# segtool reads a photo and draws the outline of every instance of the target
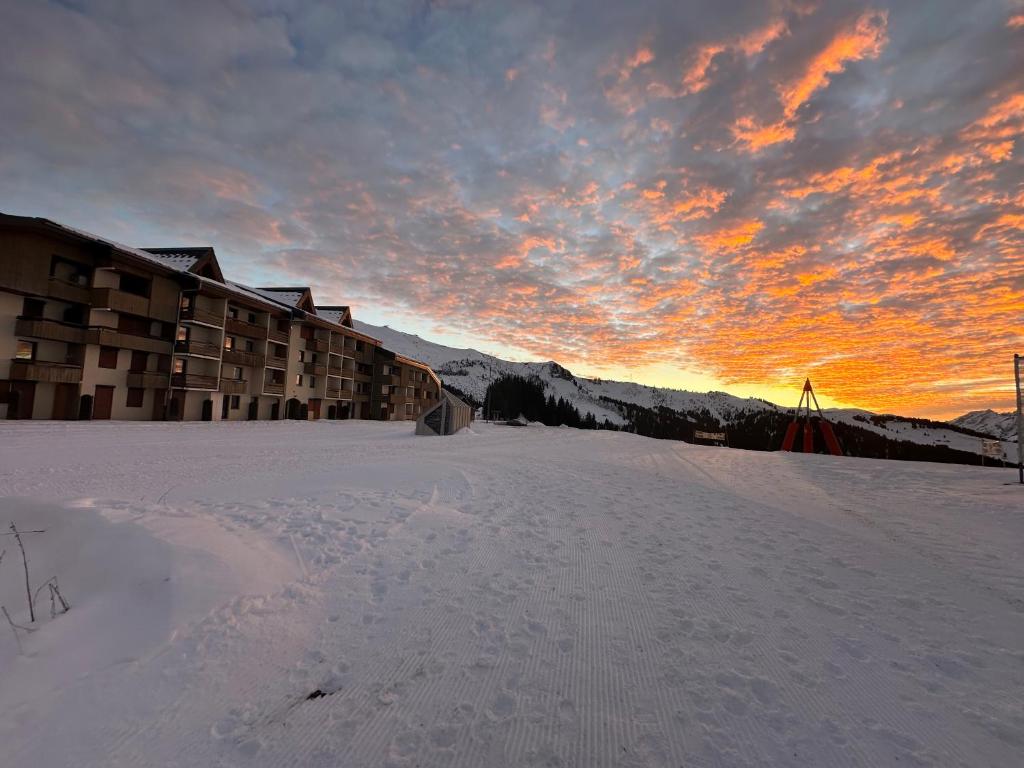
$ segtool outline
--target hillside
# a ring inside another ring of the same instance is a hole
[[[539,378],[554,397],[568,400],[584,415],[591,412],[599,423],[606,420],[617,427],[632,428],[638,412],[622,404],[637,406],[654,419],[660,414],[709,428],[753,430],[757,434],[744,441],[739,434],[733,444],[761,450],[776,446],[793,406],[781,406],[761,399],[737,397],[724,392],[694,392],[616,381],[579,377],[556,362],[512,362],[469,348],[452,348],[384,326],[376,326],[356,321],[357,329],[379,339],[389,348],[429,364],[447,385],[482,406],[488,384],[506,374]],[[944,459],[931,451],[919,456],[895,444],[906,443],[932,448],[950,449],[949,461],[975,462],[980,454],[984,436],[1001,437],[1008,460],[1016,456],[1015,431],[1002,425],[1006,415],[989,412],[993,417],[970,420],[971,413],[949,423],[850,409],[826,409],[827,418],[842,426],[849,440],[863,446],[867,456]]]
[[[989,409],[970,412],[954,419],[949,423],[1005,440],[1017,440],[1017,432],[1016,414],[1012,412],[1001,413]]]

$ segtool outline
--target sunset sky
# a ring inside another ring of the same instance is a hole
[[[306,2],[283,0],[173,2],[0,0],[0,212],[48,217],[136,246],[214,245],[226,273],[255,284],[310,284],[320,303],[349,303],[357,318],[516,359],[556,359],[577,373],[692,389],[719,389],[794,404],[807,374],[827,403],[941,418],[977,408],[1013,406],[1012,354],[1024,346],[1024,5],[1007,1],[885,2],[674,0],[663,2]]]

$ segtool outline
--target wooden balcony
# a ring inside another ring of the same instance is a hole
[[[115,288],[105,287],[91,288],[91,302],[94,308],[105,309],[118,312],[147,317],[150,313],[150,302],[149,298],[125,292]]]
[[[242,336],[262,340],[268,338],[268,329],[264,326],[252,323],[236,318],[227,317],[225,320],[225,331],[229,334]]]
[[[327,369],[325,365],[321,363],[307,362],[303,365],[303,372],[311,375],[322,376],[326,375]]]
[[[284,383],[264,382],[263,389],[263,394],[270,395],[282,396],[284,393]]]
[[[170,354],[172,345],[170,341],[162,339],[125,333],[112,328],[92,327],[85,334],[85,343],[116,347],[125,349],[162,354]]]
[[[328,367],[328,375],[337,377],[341,377],[343,375],[343,371],[342,366],[338,365],[330,364]]]
[[[313,338],[305,339],[305,349],[312,352],[323,353],[328,352],[328,342],[325,340]]]
[[[222,313],[213,311],[197,306],[193,303],[190,307],[181,309],[180,318],[183,322],[186,322],[220,328],[224,327],[224,318]]]
[[[282,344],[289,344],[289,332],[279,330],[273,327],[268,329],[267,336],[268,339],[274,342]]]
[[[18,317],[15,324],[15,335],[49,340],[54,341],[80,344],[85,343],[86,335],[86,328],[80,325],[65,323],[55,320]]]
[[[195,340],[175,341],[174,351],[178,354],[197,356],[207,358],[220,359],[221,355],[221,347],[216,344]]]
[[[9,378],[13,381],[30,381],[50,383],[79,383],[82,378],[82,367],[78,365],[73,365],[44,361],[11,360]]]
[[[74,303],[87,304],[91,303],[91,289],[86,285],[66,281],[56,277],[50,277],[48,287],[48,296],[55,299]]]
[[[248,393],[248,381],[244,380],[221,379],[220,384],[220,391],[225,394],[231,395],[244,394]]]
[[[198,374],[172,374],[171,386],[176,389],[186,389],[216,391],[218,386],[218,377]]]
[[[232,350],[224,349],[222,359],[223,363],[254,368],[262,368],[264,365],[264,356],[256,353],[249,352],[238,350]]]
[[[142,372],[129,372],[127,376],[127,387],[132,388],[160,389],[168,387],[170,377],[168,373],[144,371]]]
[[[332,386],[329,384],[326,390],[326,397],[329,399],[341,399],[342,395],[342,391],[341,387]]]
[[[282,370],[287,370],[287,359],[283,357],[279,357],[271,355],[266,358],[265,366]]]

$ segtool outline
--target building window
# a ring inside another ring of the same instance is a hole
[[[301,374],[297,374],[295,380],[296,387],[297,386],[302,386],[302,376]]]
[[[133,388],[127,388],[127,393],[126,406],[132,408],[142,407],[143,403],[145,390],[142,388]]]
[[[224,341],[224,349],[229,351],[235,349],[235,338],[231,336],[225,336]]]
[[[363,351],[364,345],[363,346],[363,341],[359,340],[356,340],[355,345],[355,350],[360,352]]]
[[[306,358],[305,357],[305,350],[300,349],[299,352],[299,362],[305,362]]]
[[[184,374],[186,371],[186,361],[181,358],[174,358],[173,371],[176,374]]]
[[[248,338],[245,342],[245,351],[251,353],[255,351],[254,342]]]
[[[240,395],[232,395],[230,402],[230,408],[233,410],[238,410],[240,407]]]
[[[179,305],[181,310],[186,311],[190,309],[192,305],[192,297],[188,295],[182,295],[180,299]]]
[[[45,303],[43,300],[26,297],[23,301],[22,317],[32,319],[43,319]]]
[[[35,342],[33,342],[18,340],[16,348],[15,359],[20,360],[35,360],[36,345]]]
[[[308,387],[311,388],[315,388],[316,386],[316,377],[314,376],[309,376],[308,379]]]
[[[233,372],[234,370],[234,380],[239,381],[243,380],[243,369],[240,367],[234,367]]]
[[[148,353],[141,351],[132,351],[129,370],[132,372],[145,372],[148,366]]]
[[[234,307],[228,307],[228,317],[232,319],[238,319],[238,309]]]
[[[383,384],[381,390],[382,395],[387,396],[389,392],[389,387],[387,384]]]
[[[413,404],[411,403],[406,403],[405,406],[405,411],[406,415],[412,415],[413,413]]]
[[[249,312],[248,315],[248,322],[251,324],[256,324],[257,321],[255,313]]]
[[[406,390],[406,396],[409,397],[413,397],[414,393],[414,388],[412,387],[407,387]]]
[[[143,297],[149,297],[150,289],[150,281],[145,277],[124,273],[120,275],[120,290],[126,293]]]
[[[118,353],[119,351],[117,347],[101,346],[100,348],[98,365],[100,368],[113,369],[117,369]]]
[[[177,341],[183,342],[188,340],[188,329],[183,326],[179,326],[177,330],[176,337]]]

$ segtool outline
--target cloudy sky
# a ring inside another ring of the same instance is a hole
[[[855,3],[827,0],[617,2],[391,2],[44,0],[0,0],[0,211],[53,218],[133,245],[213,244],[228,275],[258,284],[311,284],[321,303],[351,303],[358,318],[519,359],[556,359],[575,371],[650,383],[795,400],[805,374],[829,401],[903,413],[940,416],[1012,404],[1012,353],[1024,347],[1024,6],[1008,0]]]

